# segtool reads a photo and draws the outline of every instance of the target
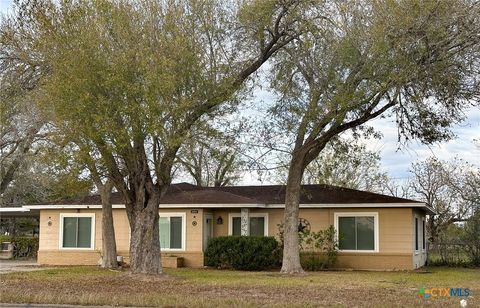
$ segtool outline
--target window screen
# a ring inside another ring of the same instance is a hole
[[[233,217],[232,220],[232,235],[236,236],[240,236],[241,234],[241,218],[239,217]]]
[[[171,217],[170,222],[170,248],[175,249],[181,249],[182,247],[182,217]]]
[[[159,217],[159,229],[160,245],[161,249],[182,249],[183,235],[182,229],[183,221],[183,217],[179,216],[173,216],[169,217]]]
[[[265,218],[263,217],[250,217],[250,235],[253,236],[265,236]]]
[[[418,236],[419,238],[418,229],[418,218],[415,217],[415,250],[418,250],[419,246],[419,241]]]
[[[265,236],[265,217],[249,217],[249,220],[250,236]],[[241,234],[241,217],[232,217],[232,235],[236,236],[240,236]]]
[[[374,217],[356,217],[357,235],[357,250],[374,250]]]
[[[424,250],[426,246],[426,235],[425,220],[422,220],[422,246]]]
[[[91,248],[92,246],[91,240],[92,230],[92,217],[63,217],[63,248]]]
[[[342,250],[356,250],[356,236],[355,217],[339,217],[339,248]]]
[[[375,250],[375,241],[374,218],[373,216],[359,216],[355,217],[338,217],[339,246],[340,250]]]

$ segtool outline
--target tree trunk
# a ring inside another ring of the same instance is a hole
[[[115,234],[114,229],[111,196],[113,185],[111,181],[107,181],[107,183],[101,187],[100,191],[102,203],[102,260],[101,267],[106,268],[118,268],[117,257],[117,252]]]
[[[130,221],[131,230],[130,253],[130,265],[132,273],[153,274],[161,274],[162,272],[159,235],[159,215],[158,211],[159,207],[160,193],[154,192],[148,199],[145,208],[143,203],[134,205],[135,208],[133,212],[133,223]]]
[[[299,241],[298,232],[299,210],[301,183],[304,168],[302,158],[294,155],[291,160],[286,188],[284,219],[284,239],[283,258],[281,271],[282,273],[291,274],[303,273],[304,271],[301,266],[300,261]]]

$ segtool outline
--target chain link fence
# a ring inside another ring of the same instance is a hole
[[[428,243],[428,265],[449,266],[461,266],[468,265],[471,261],[463,243],[459,242],[440,242],[436,243]]]

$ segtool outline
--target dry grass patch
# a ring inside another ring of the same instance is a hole
[[[70,267],[58,268],[26,273],[15,273],[0,275],[0,301],[12,303],[33,303],[132,306],[196,306],[200,307],[227,306],[245,307],[264,306],[304,307],[331,306],[359,307],[392,306],[458,306],[459,299],[434,299],[424,300],[417,297],[416,293],[420,287],[454,287],[471,288],[473,297],[468,298],[469,306],[480,306],[480,269],[447,269],[439,268],[431,269],[432,273],[406,272],[324,272],[310,273],[305,276],[287,277],[274,272],[252,272],[224,271],[205,269],[172,269],[166,271],[167,276],[157,277],[149,277],[132,275],[126,272],[103,270],[93,267]]]

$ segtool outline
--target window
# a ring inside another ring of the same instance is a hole
[[[95,218],[95,214],[60,214],[60,249],[94,249]]]
[[[353,251],[378,252],[378,213],[365,213],[357,212],[355,213],[335,213],[335,228],[337,231],[339,250],[344,251]]]
[[[185,250],[185,213],[175,214],[171,213],[165,214],[161,213],[159,220],[159,230],[160,246],[162,250]]]
[[[422,219],[422,246],[424,251],[426,247],[426,234],[425,221],[426,220]]]
[[[418,251],[419,249],[419,237],[418,230],[419,232],[418,227],[418,219],[419,218],[415,217],[415,250]]]
[[[250,213],[249,216],[249,226],[250,236],[268,236],[268,214],[264,213]],[[230,223],[229,234],[238,236],[241,235],[241,214],[230,214]]]
[[[232,218],[233,230],[232,235],[236,235],[237,236],[241,235],[241,217],[234,217]]]

